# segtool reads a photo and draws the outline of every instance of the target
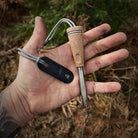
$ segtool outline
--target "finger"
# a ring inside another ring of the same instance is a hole
[[[121,32],[115,34],[100,40],[93,43],[92,43],[86,47],[84,53],[85,51],[85,60],[87,60],[92,57],[98,53],[100,53],[111,48],[120,44],[126,41],[127,38],[125,34]]]
[[[83,36],[84,40],[83,38],[83,44],[85,45],[90,42],[98,38],[109,31],[111,29],[109,25],[107,24],[103,24],[90,30],[84,33]]]
[[[46,36],[46,27],[44,22],[42,18],[40,17],[36,17],[35,20],[35,27],[32,35],[30,39],[24,48],[26,50],[32,53],[34,53],[38,52],[45,40]]]
[[[121,89],[121,85],[117,82],[102,82],[104,83],[98,82],[87,82],[89,81],[86,82],[87,92],[88,94],[97,93],[102,93],[115,92],[119,91]]]
[[[99,70],[99,69],[114,63],[122,60],[128,57],[128,53],[129,54],[127,50],[125,49],[120,49],[120,50],[104,55],[97,57],[94,58],[90,60],[85,63],[85,74],[86,74]]]

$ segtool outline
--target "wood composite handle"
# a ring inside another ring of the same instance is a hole
[[[71,27],[67,29],[68,36],[69,42],[71,46],[71,51],[72,49],[73,56],[75,63],[76,67],[80,67],[84,66],[84,60],[83,45],[83,38],[82,34],[83,32],[82,26],[74,26],[76,27]]]

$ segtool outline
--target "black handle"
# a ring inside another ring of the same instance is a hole
[[[69,83],[72,82],[72,81],[74,77],[72,72],[66,68],[52,60],[47,57],[41,57],[43,58],[39,58],[41,59],[46,62],[44,63],[46,64],[43,64],[39,62],[37,62],[37,64],[40,70],[42,70],[42,71],[47,73],[61,81],[65,83]]]

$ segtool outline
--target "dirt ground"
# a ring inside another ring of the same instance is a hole
[[[81,101],[80,97],[75,98],[60,108],[49,112],[42,115],[37,116],[25,126],[22,129],[14,138],[51,138],[55,137],[62,138],[67,137],[79,138],[83,137],[98,138],[137,138],[138,134],[138,106],[137,102],[138,98],[138,43],[138,24],[133,20],[133,26],[130,30],[122,29],[127,35],[128,39],[126,43],[122,45],[117,47],[117,49],[122,47],[128,49],[130,53],[129,58],[123,61],[107,67],[87,76],[87,80],[96,80],[95,75],[97,76],[98,80],[103,81],[117,81],[121,83],[122,87],[121,91],[113,94],[97,94],[89,95],[89,107],[83,110],[81,106]],[[24,45],[24,40],[15,41],[11,41],[14,36],[8,33],[0,32],[0,90],[4,89],[7,86],[15,79],[17,73],[18,67],[18,61],[17,48]],[[0,3],[0,28],[6,27],[12,22],[24,22],[21,17],[28,13],[26,9],[22,5],[23,0],[18,1],[16,2],[11,0],[7,1],[2,0]],[[115,48],[108,51],[107,52],[115,50]]]

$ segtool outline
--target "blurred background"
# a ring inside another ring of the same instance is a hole
[[[37,116],[24,127],[14,138],[52,138],[57,137],[62,138],[67,137],[80,138],[84,137],[99,138],[136,138],[138,135],[138,103],[137,105],[138,97],[138,68],[137,70],[138,62],[138,24],[137,20],[138,10],[137,0],[64,0],[0,0],[0,90],[2,90],[10,84],[15,79],[18,68],[18,61],[17,48],[20,47],[22,48],[31,36],[34,26],[34,20],[36,16],[41,16],[44,20],[47,26],[48,33],[59,20],[64,17],[68,18],[75,22],[76,25],[82,25],[85,31],[104,23],[110,24],[112,28],[110,32],[98,39],[101,39],[116,32],[121,31],[125,32],[128,38],[127,42],[117,47],[100,54],[101,55],[120,48],[124,48],[128,49],[130,53],[129,58],[121,62],[111,65],[96,72],[86,75],[86,80],[93,81],[100,81],[104,82],[109,81],[116,81],[122,83],[122,88],[119,92],[112,94],[93,94],[88,96],[89,102],[89,107],[86,109],[82,109],[81,104],[81,98],[77,97],[61,107],[55,110],[50,111],[47,113]],[[68,26],[66,24],[62,24],[55,36],[47,46],[47,48],[53,48],[67,41],[66,30]]]

